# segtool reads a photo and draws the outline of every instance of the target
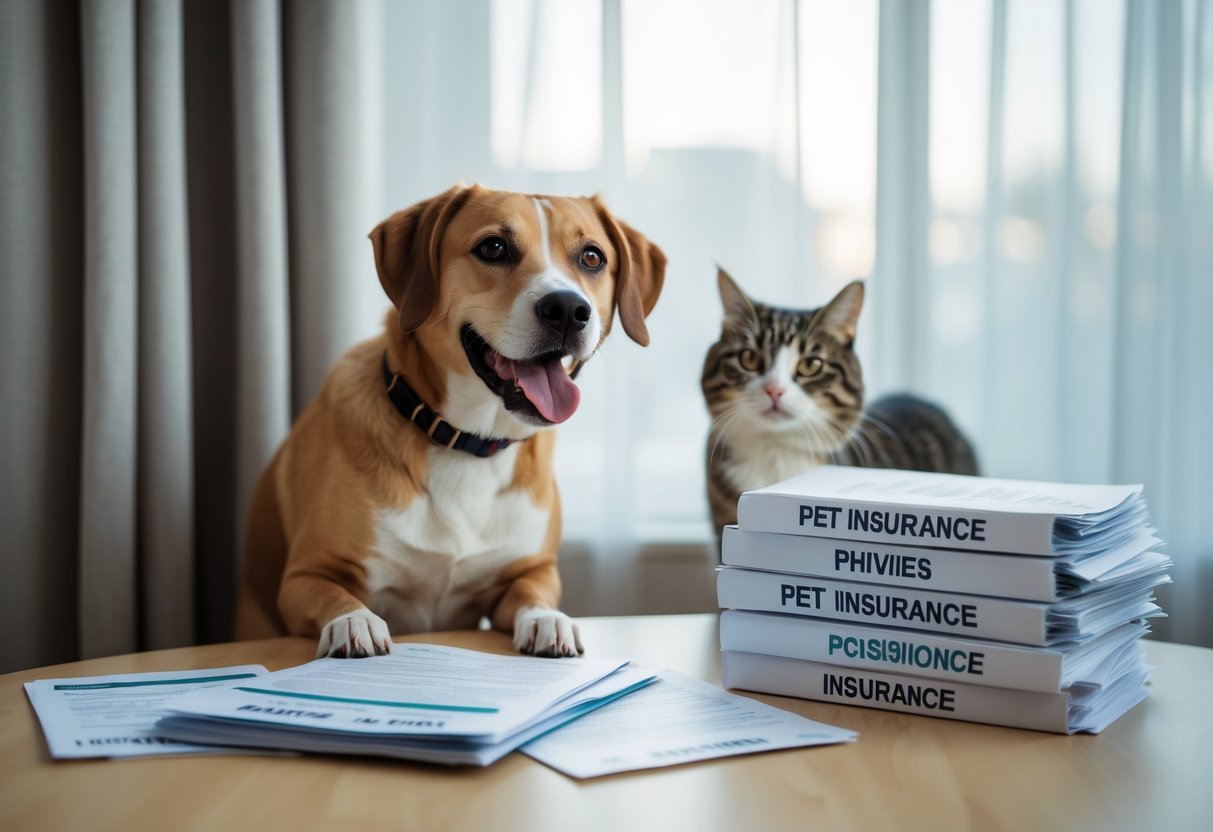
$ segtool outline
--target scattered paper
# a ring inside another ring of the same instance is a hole
[[[533,758],[576,779],[588,778],[619,772],[661,767],[702,760],[773,750],[851,742],[859,736],[856,732],[820,723],[726,691],[667,669],[654,684],[525,745],[522,750]]]
[[[488,765],[521,745],[529,756],[577,778],[763,751],[853,741],[857,733],[818,723],[670,671],[655,674],[620,661],[502,656],[433,645],[397,644],[391,656],[354,660],[324,659],[272,674],[256,665],[215,669],[40,680],[25,686],[55,759],[160,755],[242,753],[252,749],[376,755],[451,764]]]
[[[183,743],[160,734],[153,727],[166,714],[169,703],[183,695],[197,690],[218,688],[263,676],[268,671],[259,664],[226,668],[40,680],[27,683],[25,688],[43,729],[51,755],[57,759],[164,755],[231,753],[234,749]]]

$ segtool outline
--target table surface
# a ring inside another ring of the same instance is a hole
[[[237,756],[52,762],[21,685],[33,679],[226,666],[259,662],[273,671],[312,659],[312,641],[286,638],[159,651],[83,661],[0,676],[0,830],[95,829],[397,828],[451,830],[723,829],[738,830],[795,828],[856,829],[1199,829],[1213,816],[1213,650],[1147,641],[1147,655],[1156,668],[1151,696],[1099,736],[1062,736],[771,696],[755,698],[862,734],[855,744],[775,752],[575,781],[516,752],[487,769],[451,768],[367,758]],[[720,683],[720,661],[716,615],[582,618],[582,635],[593,656],[626,658]],[[508,638],[494,632],[457,632],[401,638],[509,653]]]

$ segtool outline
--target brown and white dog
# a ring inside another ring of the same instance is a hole
[[[656,303],[664,278],[665,257],[657,247],[613,216],[597,198],[539,197],[472,187],[458,187],[392,215],[370,233],[380,282],[395,307],[383,335],[355,346],[340,359],[257,483],[248,518],[243,576],[236,618],[236,638],[249,639],[291,634],[319,637],[318,655],[357,657],[390,652],[391,634],[476,627],[485,616],[497,629],[513,633],[514,649],[539,655],[572,656],[582,651],[577,626],[558,609],[561,589],[556,563],[561,531],[560,507],[552,467],[554,432],[545,429],[570,417],[580,400],[568,366],[588,361],[609,334],[616,310],[626,333],[643,346],[649,342],[645,319]]]

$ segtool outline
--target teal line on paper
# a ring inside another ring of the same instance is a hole
[[[150,686],[184,684],[197,684],[251,678],[255,678],[258,674],[250,673],[217,676],[155,680],[81,684],[55,684],[53,690],[75,691]]]
[[[391,707],[476,713],[498,713],[500,709],[491,707],[447,705],[362,699],[341,697],[280,690],[269,690],[245,687],[235,687],[237,691],[267,695],[291,697],[312,700]]]

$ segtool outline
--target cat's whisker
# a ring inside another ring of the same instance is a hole
[[[720,417],[713,421],[712,433],[716,433],[716,438],[709,456],[709,466],[714,459],[716,450],[725,439],[727,435],[742,417],[745,411],[744,402],[740,401],[733,401],[725,408]]]
[[[861,420],[875,426],[881,430],[893,440],[896,442],[901,441],[901,437],[899,433],[882,420],[865,411],[861,411],[859,415]]]
[[[902,441],[900,434],[885,422],[866,412],[861,412],[860,415],[861,422],[869,423],[875,426],[891,439],[894,447],[897,447]],[[895,460],[885,453],[882,446],[881,453],[881,461],[885,467],[900,467]],[[870,439],[864,439],[869,445],[873,444]],[[855,436],[861,436],[857,431]],[[858,430],[859,425],[857,424],[856,429]]]
[[[877,464],[883,460],[878,459],[872,444],[868,439],[861,434],[856,433],[850,436],[848,440],[855,452],[862,466],[867,467],[888,467],[887,464],[883,466]],[[887,463],[887,459],[883,461]]]
[[[845,449],[850,449],[862,467],[890,467],[886,465],[879,465],[875,449],[869,439],[862,434],[858,421],[848,432],[840,450]]]
[[[807,422],[804,426],[810,442],[809,450],[813,455],[824,458],[828,458],[837,451],[846,438],[846,434],[838,429],[837,419],[829,414],[824,414],[824,423],[815,419]]]
[[[823,436],[822,427],[815,421],[810,421],[805,424],[805,429],[809,439],[809,451],[816,456],[821,456],[828,452],[829,443],[827,437]]]
[[[829,455],[830,460],[836,464],[845,463],[844,453],[850,451],[861,465],[867,465],[872,461],[867,449],[862,445],[858,422],[850,423],[837,415],[828,415],[829,428],[835,436],[834,448]]]

